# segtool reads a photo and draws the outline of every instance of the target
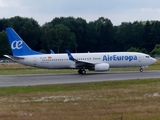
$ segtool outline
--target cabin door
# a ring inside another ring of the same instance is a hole
[[[142,60],[141,56],[139,56],[138,59],[139,62],[143,61]]]

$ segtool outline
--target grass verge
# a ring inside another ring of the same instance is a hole
[[[11,120],[9,119],[16,120],[37,120],[35,119],[42,120],[46,119],[49,120],[80,120],[84,119],[85,120],[114,120],[121,119],[128,120],[126,119],[133,120],[154,120],[159,119],[160,107],[159,109],[160,103],[159,101],[160,97],[160,79],[150,79],[140,80],[136,79],[136,80],[101,82],[73,84],[57,85],[44,85],[36,86],[14,87],[0,87],[0,116],[1,120]]]

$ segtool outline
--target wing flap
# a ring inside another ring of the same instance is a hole
[[[77,60],[75,61],[76,67],[86,67],[84,66],[89,67],[93,67],[95,63],[94,63],[87,61],[79,61]]]

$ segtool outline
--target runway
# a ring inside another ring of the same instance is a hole
[[[91,82],[109,81],[118,80],[124,80],[137,79],[154,78],[160,78],[160,71],[145,71],[141,73],[137,71],[138,72],[113,72],[95,73],[88,73],[84,75],[74,74],[39,74],[33,75],[35,74],[27,75],[0,75],[0,87],[7,86],[25,86],[34,85],[51,84],[61,84],[74,83]]]

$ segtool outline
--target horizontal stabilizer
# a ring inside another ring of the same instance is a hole
[[[21,59],[25,59],[23,57],[19,57],[10,55],[3,55],[6,57],[14,61],[20,60]]]

